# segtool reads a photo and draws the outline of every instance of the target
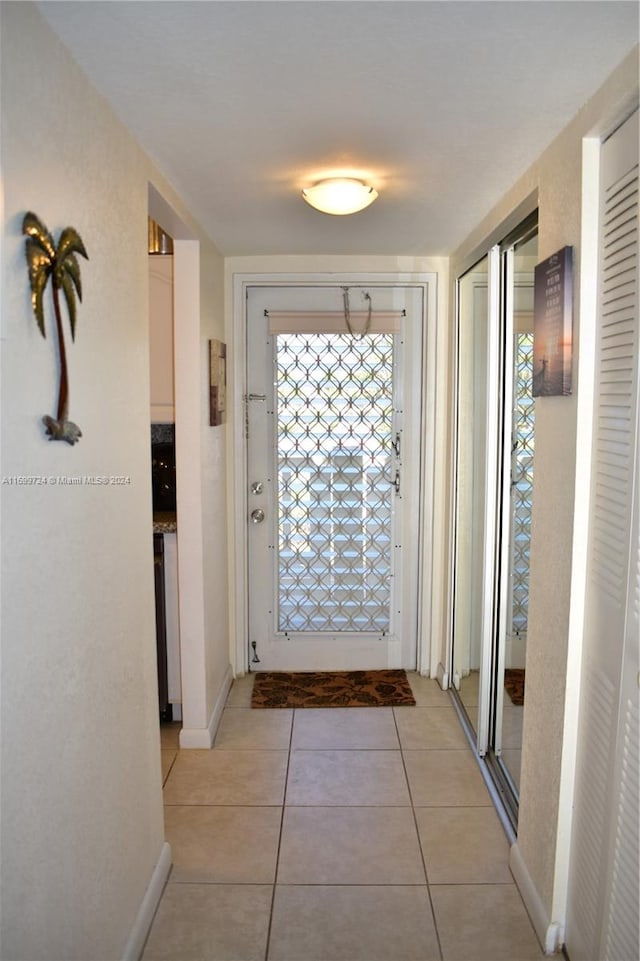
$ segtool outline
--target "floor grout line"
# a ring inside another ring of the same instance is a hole
[[[289,737],[289,742],[287,762],[284,779],[280,822],[277,848],[276,853],[269,918],[265,948],[265,953],[264,960],[268,961],[271,943],[271,939],[274,909],[277,885],[284,820],[286,805],[286,798],[288,786],[288,780],[291,758],[295,718],[295,708],[292,713]]]
[[[431,913],[440,959],[442,961],[444,957],[431,891],[425,856],[420,838],[415,806],[413,800],[413,794],[404,756],[397,719],[394,711],[394,721],[397,733],[401,758],[408,791],[416,836],[417,843],[425,877],[426,887]]]

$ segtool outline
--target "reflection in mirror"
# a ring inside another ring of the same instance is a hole
[[[481,650],[483,559],[485,527],[487,386],[488,314],[488,259],[486,257],[459,280],[458,304],[457,462],[456,483],[456,516],[453,629],[453,681],[472,726],[477,731],[479,674]]]
[[[528,615],[529,573],[535,420],[535,404],[532,394],[534,268],[538,258],[537,233],[515,246],[513,253],[513,276],[509,279],[513,286],[513,331],[514,343],[511,478],[509,578],[509,600],[506,620],[504,692],[501,717],[496,718],[496,751],[512,785],[515,796],[519,794]]]

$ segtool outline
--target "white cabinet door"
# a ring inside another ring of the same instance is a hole
[[[181,688],[180,631],[179,621],[177,533],[164,533],[164,540],[165,610],[166,632],[168,697],[170,703],[174,705],[181,704],[182,699]]]

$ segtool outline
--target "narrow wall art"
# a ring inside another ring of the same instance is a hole
[[[551,396],[567,396],[571,394],[572,384],[573,266],[573,248],[568,246],[555,253],[534,268],[534,336],[532,393],[534,397]]]
[[[56,246],[51,234],[39,218],[33,212],[27,212],[23,218],[22,232],[26,237],[26,253],[33,311],[42,336],[46,337],[44,310],[44,293],[50,277],[52,278],[52,292],[60,368],[60,378],[56,419],[46,414],[42,419],[50,440],[62,440],[73,446],[83,434],[78,425],[69,420],[69,377],[60,298],[60,290],[64,295],[68,314],[72,341],[75,341],[76,315],[76,298],[82,301],[82,290],[80,268],[77,255],[89,259],[79,233],[72,227],[63,228]]]
[[[210,391],[210,426],[219,426],[225,422],[226,406],[226,344],[213,338],[209,343]]]

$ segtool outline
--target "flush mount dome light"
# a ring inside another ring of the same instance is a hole
[[[326,213],[336,215],[345,215],[354,213],[367,207],[377,198],[378,193],[373,187],[358,180],[345,178],[331,178],[318,182],[314,186],[302,189],[302,195],[305,201],[315,208]]]

